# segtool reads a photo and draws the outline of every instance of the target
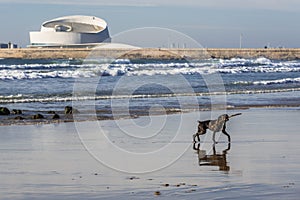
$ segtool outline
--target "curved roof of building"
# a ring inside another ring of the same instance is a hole
[[[89,33],[98,33],[102,31],[107,28],[107,24],[104,20],[97,17],[91,16],[76,15],[72,16],[68,16],[56,18],[49,21],[44,22],[42,25],[41,31],[49,31],[64,32],[68,32]]]

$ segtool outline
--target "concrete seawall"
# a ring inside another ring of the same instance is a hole
[[[158,49],[154,48],[144,49],[138,49],[134,50],[130,49],[106,49],[102,48],[96,50],[84,48],[25,48],[21,49],[0,49],[0,58],[10,58],[33,59],[84,59],[88,57],[88,56],[93,57],[118,58],[141,59],[191,59],[214,58],[230,59],[231,58],[252,58],[265,57],[271,59],[278,59],[291,60],[300,59],[300,48],[292,49],[209,49]]]

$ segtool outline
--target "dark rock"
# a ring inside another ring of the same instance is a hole
[[[66,106],[65,109],[65,114],[75,114],[80,112],[78,110],[73,108],[74,107],[68,106]]]
[[[54,114],[52,118],[52,119],[56,120],[54,119],[60,119],[60,116],[58,114]]]
[[[0,115],[10,115],[10,110],[8,108],[4,107],[0,107]]]
[[[160,191],[156,191],[155,193],[154,191],[154,195],[159,196],[161,195],[161,192]]]
[[[69,106],[66,106],[64,112],[65,110],[65,114],[72,114],[73,108]]]
[[[134,177],[130,177],[127,179],[132,180],[136,180],[140,179],[140,178],[133,176]]]
[[[13,119],[18,120],[24,120],[26,118],[20,117],[22,116],[18,116]]]
[[[56,114],[56,112],[54,111],[49,111],[46,113],[51,114]]]
[[[44,119],[44,116],[40,114],[35,114],[37,115],[32,116],[32,119]]]
[[[12,112],[14,115],[21,115],[22,113],[22,111],[17,109],[13,109]]]

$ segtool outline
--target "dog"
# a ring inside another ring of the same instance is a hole
[[[216,143],[215,136],[216,133],[222,131],[222,133],[226,135],[228,137],[228,141],[229,143],[231,142],[231,138],[229,134],[226,131],[226,122],[229,121],[230,118],[241,115],[243,113],[238,113],[230,116],[226,114],[224,114],[218,117],[218,119],[214,120],[198,121],[199,125],[198,126],[198,132],[195,134],[193,136],[194,143],[196,143],[196,136],[198,140],[199,143],[200,141],[200,135],[202,135],[206,134],[207,129],[211,130],[213,133],[213,142]]]

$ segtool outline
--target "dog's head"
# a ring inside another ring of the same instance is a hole
[[[226,114],[224,114],[218,117],[218,121],[225,121],[223,122],[229,121],[229,116]]]

